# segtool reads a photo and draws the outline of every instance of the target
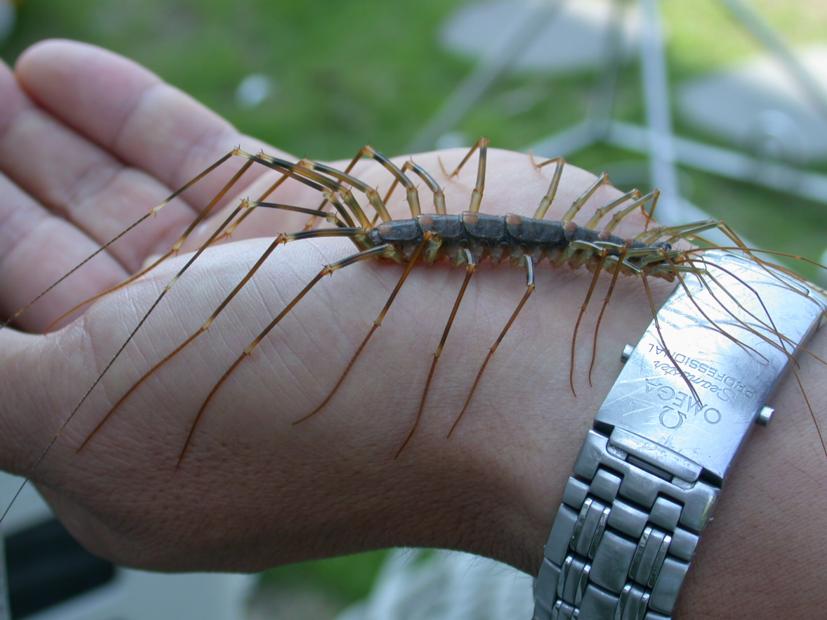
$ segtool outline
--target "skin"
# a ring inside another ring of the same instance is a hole
[[[161,253],[239,165],[231,162],[83,269],[0,335],[0,468],[32,477],[66,526],[90,551],[124,564],[158,570],[256,570],[283,563],[394,545],[448,547],[489,556],[535,574],[566,478],[595,412],[620,371],[619,351],[641,334],[652,318],[640,281],[622,279],[602,327],[592,387],[586,381],[594,320],[609,278],[602,278],[578,338],[575,398],[568,386],[571,332],[591,274],[538,265],[536,290],[491,362],[465,418],[450,441],[445,438],[482,360],[525,289],[525,275],[517,268],[482,266],[474,276],[440,360],[419,431],[398,460],[393,457],[413,421],[430,361],[465,272],[443,266],[416,268],[342,389],[324,412],[296,428],[289,423],[314,409],[334,383],[403,271],[399,265],[360,263],[325,278],[240,366],[211,404],[179,469],[175,465],[192,419],[210,388],[255,335],[322,266],[354,252],[348,241],[329,239],[298,242],[281,247],[206,333],[143,385],[79,455],[75,449],[124,391],[207,318],[277,232],[302,229],[304,216],[256,212],[231,240],[206,252],[173,288],[35,470],[30,466],[186,256],[168,261],[141,281],[103,299],[63,329],[43,336],[44,327],[73,304],[132,273],[151,257]],[[0,309],[6,317],[178,185],[239,143],[252,152],[262,147],[192,100],[125,58],[79,43],[52,41],[34,46],[0,76]],[[785,381],[773,403],[778,411],[771,425],[754,433],[731,476],[681,596],[676,617],[812,617],[827,604],[823,580],[827,518],[827,464],[812,421],[794,381]],[[531,214],[548,185],[552,167],[537,171],[525,155],[492,149],[482,211]],[[452,181],[440,172],[438,156],[450,170],[464,154],[459,150],[415,156],[446,187],[449,211],[465,210],[475,176],[476,158]],[[799,373],[822,426],[827,427],[825,367],[804,355]],[[558,217],[595,177],[568,165],[549,217]],[[227,199],[255,196],[275,175],[259,167],[235,186]],[[272,199],[310,207],[318,206],[319,195],[290,181]],[[389,175],[371,163],[359,167],[359,176],[384,189]],[[583,216],[620,194],[605,186],[584,206]],[[625,220],[619,234],[633,235],[643,224],[638,213]],[[810,349],[827,358],[827,337],[822,329]],[[653,280],[655,303],[660,304],[673,286]],[[202,226],[187,247],[207,237],[210,229]],[[396,199],[392,211],[403,218],[406,206]]]

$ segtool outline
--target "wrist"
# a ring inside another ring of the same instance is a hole
[[[465,549],[503,561],[531,574],[536,573],[542,557],[542,551],[566,481],[578,451],[600,405],[621,369],[620,353],[626,343],[635,343],[651,320],[651,311],[637,280],[621,280],[601,328],[591,387],[588,380],[595,309],[587,313],[578,336],[574,375],[576,397],[569,387],[570,341],[584,291],[582,278],[560,270],[542,270],[538,275],[538,289],[542,288],[543,300],[525,306],[521,319],[490,363],[477,394],[450,441],[445,441],[445,432],[461,408],[464,393],[485,353],[485,347],[474,343],[487,338],[470,338],[462,352],[463,363],[450,365],[451,381],[455,386],[442,400],[439,419],[432,418],[422,435],[430,437],[427,449],[441,454],[456,467],[464,466],[469,477],[464,486],[474,491],[471,500],[462,505],[456,496],[457,510],[476,539],[466,541]],[[491,301],[493,309],[509,305],[506,300],[519,297],[518,285],[511,291],[500,291]],[[673,287],[667,283],[653,282],[653,292],[659,305]]]

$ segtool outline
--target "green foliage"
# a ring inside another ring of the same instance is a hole
[[[363,599],[368,595],[381,566],[388,554],[388,551],[376,551],[322,560],[310,561],[269,570],[264,576],[265,581],[286,584],[298,584],[304,586],[311,584],[328,592],[344,605]]]

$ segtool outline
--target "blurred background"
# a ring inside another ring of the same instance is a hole
[[[10,64],[28,45],[47,37],[68,37],[98,44],[133,58],[231,120],[240,129],[296,155],[320,159],[348,158],[367,142],[388,154],[470,144],[480,135],[490,137],[494,146],[552,156],[564,153],[571,162],[594,171],[606,170],[621,188],[660,186],[665,191],[659,218],[674,224],[710,215],[723,218],[754,245],[827,260],[827,4],[820,0],[697,0],[688,3],[675,0],[455,0],[308,2],[273,0],[0,0],[0,56]],[[479,571],[475,606],[499,595],[498,604],[523,609],[531,581],[504,568],[437,553],[381,552],[275,569],[257,577],[252,600],[246,594],[248,580],[233,580],[225,595],[246,608],[248,618],[332,618],[368,595],[381,570],[382,591],[397,590],[382,603],[377,594],[347,619],[421,617],[412,608],[431,609],[425,617],[485,618],[468,603],[454,603],[439,598],[454,576]],[[146,596],[181,598],[185,591],[158,579],[149,584]],[[21,617],[52,618],[37,592]],[[32,552],[16,538],[6,546],[31,562]],[[155,611],[151,618],[196,617],[194,612]],[[15,526],[21,532],[44,515],[39,508]],[[824,275],[796,263],[795,268],[824,285]],[[74,617],[151,617],[124,613],[97,616],[82,611]]]

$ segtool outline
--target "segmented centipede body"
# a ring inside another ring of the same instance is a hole
[[[624,274],[640,278],[654,317],[655,309],[647,278],[652,277],[683,283],[683,273],[694,273],[710,288],[718,287],[722,299],[729,293],[719,281],[727,276],[708,267],[703,258],[703,248],[679,246],[677,242],[704,243],[702,232],[717,228],[733,241],[730,248],[769,269],[777,269],[794,279],[792,272],[767,261],[745,245],[725,223],[711,219],[679,226],[649,226],[659,192],[644,194],[635,189],[598,208],[588,221],[578,224],[574,220],[584,205],[609,178],[603,174],[575,200],[558,220],[545,219],[559,187],[565,160],[558,158],[534,164],[537,170],[554,165],[549,185],[532,216],[486,214],[481,208],[485,186],[488,141],[480,138],[448,177],[454,178],[476,151],[478,156],[476,181],[466,211],[448,214],[443,188],[429,172],[410,160],[399,166],[370,147],[363,147],[343,171],[322,163],[305,160],[293,162],[263,154],[253,154],[237,149],[225,155],[107,243],[12,316],[3,327],[22,315],[26,310],[75,271],[187,189],[233,158],[244,162],[166,253],[126,280],[90,298],[62,315],[66,317],[91,302],[138,279],[181,250],[189,236],[254,163],[279,172],[281,176],[256,200],[243,199],[188,259],[130,332],[38,458],[32,469],[36,469],[58,437],[168,292],[208,247],[227,237],[256,209],[272,209],[297,212],[311,216],[303,231],[278,234],[248,272],[202,325],[150,368],[118,400],[82,442],[82,449],[131,395],[150,377],[205,332],[279,245],[304,239],[330,237],[349,238],[359,251],[323,267],[250,342],[209,391],[192,423],[178,459],[179,466],[211,401],[243,361],[325,276],[365,260],[384,259],[405,266],[394,289],[339,377],[320,404],[296,423],[306,420],[322,411],[334,396],[385,317],[412,270],[422,263],[447,262],[465,270],[465,277],[455,299],[424,384],[414,421],[397,454],[411,441],[420,421],[441,353],[468,286],[481,261],[510,263],[526,270],[526,289],[477,371],[462,408],[451,426],[450,437],[468,408],[488,364],[535,288],[534,268],[542,263],[587,270],[593,274],[572,333],[570,383],[573,392],[575,342],[583,314],[591,299],[600,273],[607,272],[611,278],[594,330],[592,366],[600,323],[619,275]],[[267,200],[286,179],[293,179],[319,192],[323,202],[315,209]],[[360,159],[374,159],[390,174],[393,180],[385,196],[351,173]],[[786,351],[787,343],[770,316],[752,316],[752,326],[731,314],[738,327],[756,333],[771,346]],[[635,211],[643,211],[647,225],[633,237],[620,237],[614,232],[622,220]],[[398,186],[403,186],[411,217],[392,219],[386,204]],[[420,178],[433,196],[433,212],[423,213],[419,190],[408,173]],[[696,398],[695,389],[663,342],[665,352]],[[715,323],[711,326],[738,343],[737,336]],[[354,190],[365,195],[368,207],[357,201]],[[793,285],[778,279],[794,293],[799,294]],[[738,303],[721,300],[722,309]],[[333,226],[315,227],[320,219]],[[369,206],[375,212],[371,218],[365,212]]]

